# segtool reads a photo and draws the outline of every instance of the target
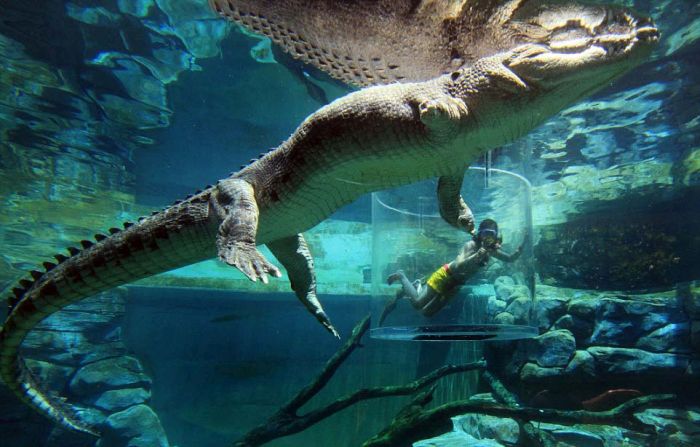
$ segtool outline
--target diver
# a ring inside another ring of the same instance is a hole
[[[478,230],[471,240],[466,243],[457,257],[452,261],[438,268],[428,279],[424,285],[418,280],[412,284],[401,269],[387,277],[387,283],[391,285],[400,280],[402,288],[393,299],[388,302],[380,318],[380,326],[388,315],[396,306],[400,297],[409,299],[413,307],[426,317],[431,317],[441,310],[457,293],[462,285],[480,269],[488,264],[490,256],[506,262],[513,262],[519,258],[529,235],[527,233],[522,243],[512,255],[501,251],[502,239],[499,233],[497,221],[490,219],[484,219],[480,224]]]

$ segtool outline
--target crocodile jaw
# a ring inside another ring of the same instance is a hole
[[[658,39],[658,32],[649,20],[633,18],[626,14],[616,15],[617,22],[609,23],[608,15],[574,23],[560,18],[558,22],[549,16],[547,24],[553,28],[550,38],[534,43],[526,43],[511,50],[479,60],[472,66],[452,74],[454,82],[451,88],[453,95],[463,99],[470,111],[472,124],[464,128],[462,141],[483,142],[481,151],[510,142],[520,137],[562,109],[606,86],[613,80],[641,63],[650,53]],[[563,27],[567,30],[563,38],[559,27]]]

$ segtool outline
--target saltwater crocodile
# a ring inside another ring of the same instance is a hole
[[[9,388],[27,404],[65,427],[98,435],[97,429],[86,424],[59,401],[41,390],[19,354],[21,341],[38,322],[63,307],[95,293],[148,276],[216,256],[242,271],[250,280],[268,282],[268,275],[280,276],[280,271],[257,250],[256,245],[266,244],[287,271],[293,291],[324,327],[337,335],[316,296],[316,283],[312,258],[302,234],[343,205],[368,192],[439,176],[438,192],[441,214],[450,224],[469,229],[473,224],[471,213],[459,194],[464,169],[485,151],[519,137],[567,105],[595,91],[640,62],[648,53],[658,34],[651,22],[621,11],[575,6],[541,10],[528,18],[528,35],[515,46],[480,58],[448,74],[424,81],[370,87],[339,99],[308,117],[287,141],[243,169],[196,194],[121,230],[112,228],[109,235],[95,235],[96,242],[81,241],[82,249],[69,248],[70,256],[56,255],[58,263],[44,262],[45,271],[31,271],[31,278],[20,281],[9,300],[10,312],[0,332],[0,375]]]

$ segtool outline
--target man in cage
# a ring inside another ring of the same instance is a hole
[[[401,270],[390,275],[387,279],[387,283],[391,285],[398,281],[401,283],[402,288],[393,299],[388,302],[380,318],[380,326],[388,315],[396,306],[399,299],[407,298],[418,312],[427,317],[431,317],[441,310],[457,293],[460,287],[480,269],[488,264],[491,257],[507,262],[513,262],[518,259],[522,252],[528,236],[513,254],[504,253],[501,249],[502,239],[499,233],[497,221],[491,219],[484,219],[479,225],[478,230],[471,240],[466,243],[457,257],[452,261],[443,265],[434,272],[423,285],[420,281],[411,282]]]

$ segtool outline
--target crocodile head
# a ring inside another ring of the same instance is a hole
[[[472,64],[480,59],[530,43],[554,44],[605,33],[615,34],[630,26],[625,17],[635,20],[631,14],[603,7],[564,3],[560,0],[363,0],[345,1],[323,0],[208,0],[211,7],[222,16],[269,37],[291,55],[349,84],[363,86],[430,80]]]
[[[547,7],[533,14],[525,7],[514,14],[513,29],[519,29],[529,37],[530,42],[514,47],[504,61],[505,65],[529,87],[547,90],[551,90],[561,86],[585,94],[588,89],[603,85],[608,81],[633,67],[649,56],[654,43],[658,40],[658,31],[649,18],[638,18],[628,11],[599,6],[585,6],[573,4]],[[526,21],[517,18],[520,13],[527,17]],[[578,87],[571,84],[579,81]]]
[[[658,37],[658,32],[650,19],[636,17],[631,12],[599,6],[561,5],[542,9],[516,11],[510,29],[523,33],[522,43],[508,50],[481,59],[470,67],[452,74],[457,96],[462,97],[481,124],[488,116],[502,123],[496,131],[504,135],[503,143],[518,137],[568,105],[610,84],[612,80],[639,64],[648,57]],[[516,19],[520,15],[526,19]]]

